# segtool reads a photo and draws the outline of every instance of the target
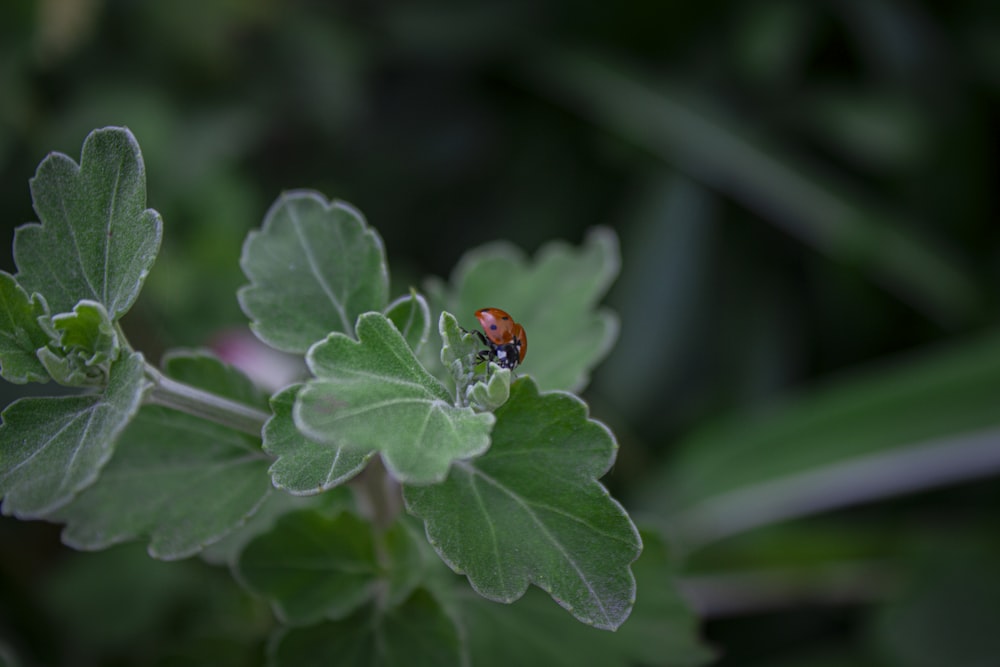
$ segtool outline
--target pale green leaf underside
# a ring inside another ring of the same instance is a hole
[[[140,354],[133,354],[120,360],[112,366],[108,386],[103,394],[54,398],[23,398],[8,406],[3,413],[3,423],[0,428],[0,492],[4,496],[3,513],[24,518],[44,517],[66,503],[77,493],[93,482],[110,457],[120,433],[138,409],[146,384],[143,375],[144,360]]]
[[[405,665],[409,667],[457,667],[463,663],[459,646],[459,637],[454,623],[434,597],[424,589],[417,589],[405,602],[382,613],[367,608],[341,621],[331,621],[305,628],[295,628],[279,634],[270,647],[270,665],[277,667],[319,667],[325,665],[336,665],[340,667],[373,667],[385,665]]]
[[[508,603],[522,596],[531,582],[540,587],[581,621],[601,628],[615,629],[627,618],[635,598],[635,583],[629,566],[642,549],[638,533],[623,509],[596,480],[612,464],[617,446],[606,427],[587,418],[585,405],[569,393],[539,394],[532,380],[525,378],[512,385],[510,399],[498,412],[490,450],[478,459],[456,463],[444,483],[424,487],[404,486],[407,508],[425,521],[429,540],[444,560],[456,571],[466,574],[475,590],[487,598]]]
[[[494,419],[490,413],[476,414],[469,408],[457,408],[452,405],[447,390],[420,365],[402,336],[392,323],[379,313],[367,313],[359,317],[357,327],[359,342],[336,332],[311,349],[306,360],[316,379],[310,381],[300,393],[293,411],[296,425],[308,438],[365,453],[378,449],[387,467],[397,479],[417,484],[442,481],[453,461],[478,455],[489,447],[489,435]]]
[[[379,571],[371,524],[345,511],[332,518],[318,511],[302,510],[281,518],[273,529],[251,541],[240,556],[238,563],[241,578],[251,590],[269,600],[282,621],[293,624],[310,624],[321,620],[343,618],[355,611],[370,599]]]
[[[269,471],[274,486],[295,495],[308,495],[322,492],[346,482],[360,472],[375,452],[371,450],[367,452],[315,442],[303,436],[295,426],[292,416],[294,401],[302,385],[295,385],[279,392],[271,400],[273,415],[268,421],[263,430],[265,452],[276,458]]]
[[[497,307],[506,311],[525,328],[529,344],[527,357],[517,373],[531,375],[543,390],[561,389],[579,392],[588,383],[591,371],[609,352],[618,334],[618,319],[609,311],[596,306],[618,274],[620,263],[617,236],[608,228],[597,228],[591,231],[583,245],[577,248],[558,242],[545,245],[530,262],[521,251],[508,243],[493,243],[466,254],[452,275],[447,307],[467,329],[478,328],[473,312],[484,307]]]
[[[255,333],[272,347],[289,352],[303,353],[314,343],[333,331],[352,334],[355,320],[361,312],[384,309],[387,300],[388,278],[382,241],[376,232],[366,224],[360,212],[344,202],[327,200],[320,194],[309,191],[292,191],[280,196],[266,215],[261,230],[250,232],[243,247],[241,266],[250,283],[239,290],[238,297]]]
[[[66,524],[62,540],[73,548],[94,550],[127,540],[149,538],[149,554],[160,559],[179,559],[196,553],[203,547],[222,538],[255,512],[271,491],[266,472],[269,462],[255,439],[198,418],[156,406],[144,406],[122,435],[117,450],[97,481],[54,516]],[[241,374],[204,354],[181,355],[174,353],[166,365],[166,372],[175,379],[210,378],[199,387],[232,398],[238,398],[249,384]]]
[[[40,325],[38,319],[46,314],[46,304],[39,295],[29,296],[10,274],[0,271],[0,373],[7,381],[20,384],[32,381],[43,382],[50,377],[36,355],[36,351],[49,342],[49,336]]]
[[[428,305],[425,298],[421,295],[414,292],[408,295],[398,298],[386,307],[385,314],[389,320],[393,322],[415,354],[419,357],[428,340],[430,329],[430,314]]]
[[[53,313],[69,312],[79,300],[89,299],[103,304],[113,319],[118,319],[134,302],[158,252],[162,234],[162,222],[157,212],[146,208],[145,172],[139,145],[127,128],[105,128],[91,133],[84,142],[80,165],[62,153],[52,153],[42,161],[31,183],[34,206],[40,222],[20,227],[15,234],[14,255],[19,271],[17,278],[27,291],[42,293]]]

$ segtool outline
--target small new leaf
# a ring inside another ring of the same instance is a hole
[[[441,360],[455,384],[458,404],[471,406],[478,412],[495,410],[508,399],[512,374],[510,370],[501,368],[495,364],[490,363],[484,374],[475,372],[477,367],[484,364],[477,357],[477,353],[483,349],[482,343],[477,337],[460,327],[452,314],[444,310],[439,320],[439,331],[443,341]]]
[[[70,313],[64,313],[54,316],[49,324],[51,337],[55,340],[49,346],[39,349],[38,358],[54,380],[68,386],[102,385],[106,383],[111,364],[118,358],[120,350],[117,333],[104,306],[97,302],[86,300],[78,303]]]
[[[357,210],[344,202],[327,200],[320,194],[308,191],[295,191],[282,194],[266,215],[261,230],[249,232],[243,248],[241,266],[250,283],[239,290],[238,297],[243,311],[252,320],[251,327],[258,337],[271,346],[287,352],[303,353],[314,343],[334,331],[352,335],[355,319],[362,312],[384,309],[387,300],[388,277],[382,241]]]
[[[296,495],[309,495],[326,491],[347,481],[364,469],[374,450],[367,452],[315,442],[302,435],[296,427],[292,415],[293,405],[302,385],[295,385],[281,391],[271,399],[273,414],[263,429],[264,450],[276,459],[269,470],[274,486]]]
[[[269,459],[260,451],[258,440],[205,420],[163,407],[144,405],[122,435],[114,456],[104,469],[99,479],[68,505],[58,510],[53,517],[66,523],[62,540],[73,548],[95,550],[128,540],[149,538],[149,555],[166,560],[188,557],[231,532],[255,512],[272,491],[266,475]],[[258,393],[246,377],[209,355],[172,353],[166,358],[165,371],[170,377],[235,400],[252,401]]]
[[[490,451],[475,460],[455,462],[445,483],[422,487],[403,486],[408,510],[425,520],[428,538],[443,559],[457,572],[466,574],[475,591],[492,600],[510,602],[522,596],[531,582],[542,588],[579,620],[603,629],[615,629],[627,618],[635,598],[635,583],[629,566],[641,552],[641,540],[627,513],[596,480],[612,465],[617,446],[606,426],[587,418],[586,405],[572,395],[559,392],[540,394],[529,377],[512,385],[510,398],[497,412]]]
[[[311,348],[307,356],[307,364],[315,376],[299,394],[293,412],[296,425],[310,439],[363,453],[379,450],[388,469],[398,480],[416,484],[439,482],[444,479],[452,462],[479,455],[489,447],[489,434],[495,418],[489,413],[475,414],[472,409],[453,406],[446,388],[422,367],[396,327],[381,313],[365,313],[357,319],[358,342],[341,333],[334,333]]]
[[[43,294],[52,312],[69,312],[81,299],[100,302],[115,321],[133,305],[158,251],[162,234],[162,222],[157,212],[146,208],[146,189],[144,165],[138,143],[127,128],[105,128],[91,133],[84,142],[80,165],[62,153],[52,153],[43,160],[31,182],[34,207],[41,224],[33,223],[17,228],[14,244],[14,257],[19,270],[17,278],[26,291]]]
[[[49,375],[36,355],[36,351],[46,345],[50,340],[50,336],[39,323],[40,318],[44,319],[48,312],[46,303],[40,295],[36,294],[30,297],[10,274],[0,271],[0,375],[9,382],[21,384],[28,382],[44,382],[49,379]]]
[[[43,518],[71,500],[76,493],[93,483],[111,455],[119,435],[138,410],[147,383],[143,376],[144,361],[141,355],[136,353],[120,359],[112,365],[107,386],[103,394],[54,398],[23,398],[11,404],[3,411],[0,429],[0,492],[3,496],[3,513],[24,518]]]

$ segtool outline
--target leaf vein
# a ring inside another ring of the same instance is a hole
[[[466,465],[475,474],[480,476],[488,483],[494,486],[503,493],[507,494],[530,518],[536,525],[541,533],[554,547],[575,572],[606,620],[611,619],[601,599],[588,578],[576,561],[554,535],[550,532],[542,519],[535,513],[530,505],[521,499],[519,495],[494,478],[486,474],[481,470],[471,465]]]
[[[329,284],[319,267],[319,263],[310,245],[306,240],[301,221],[294,207],[288,207],[288,214],[300,246],[315,280],[324,292],[340,319],[344,332],[353,332],[353,328],[348,319],[344,306]]]

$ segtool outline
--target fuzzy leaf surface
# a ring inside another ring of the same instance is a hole
[[[424,520],[429,541],[452,569],[467,576],[474,589],[488,599],[509,603],[522,597],[531,582],[543,589],[580,621],[600,628],[615,629],[625,621],[635,600],[635,582],[629,566],[641,552],[641,540],[628,515],[597,480],[613,464],[617,446],[606,426],[587,418],[586,406],[577,397],[561,392],[540,394],[530,378],[523,378],[511,386],[511,397],[497,412],[490,451],[475,460],[455,462],[445,483],[422,487],[404,486],[404,495],[408,510]]]
[[[0,429],[0,492],[3,496],[3,513],[21,518],[43,518],[71,500],[73,496],[94,482],[112,454],[120,434],[138,410],[147,384],[143,376],[144,361],[140,354],[131,354],[112,365],[108,385],[102,394],[48,398],[23,398],[11,404],[3,411]]]
[[[260,450],[258,440],[222,426],[166,408],[148,405],[143,407],[122,435],[117,451],[95,484],[54,515],[66,524],[62,541],[76,549],[95,550],[128,540],[149,539],[148,551],[153,557],[169,560],[196,554],[204,546],[222,538],[251,516],[272,491],[266,473],[270,461]],[[206,354],[172,354],[166,362],[165,373],[174,379],[241,401],[257,392],[243,375]]]
[[[352,335],[356,317],[363,312],[383,309],[387,303],[388,277],[382,241],[374,229],[368,226],[360,212],[344,202],[328,200],[314,191],[293,191],[281,195],[267,213],[261,229],[249,232],[243,248],[241,266],[250,283],[239,290],[238,297],[243,311],[251,320],[251,327],[259,338],[271,346],[287,352],[303,353],[314,343],[334,331]]]
[[[276,667],[325,667],[332,664],[341,667],[376,667],[389,666],[424,667],[457,667],[462,664],[458,633],[454,623],[436,599],[424,589],[417,589],[405,602],[381,613],[367,608],[343,620],[326,622],[306,628],[294,628],[279,635],[270,647],[270,664]]]
[[[263,429],[264,450],[276,459],[269,470],[274,486],[295,495],[309,495],[326,491],[347,481],[364,469],[375,450],[363,451],[317,442],[306,437],[296,428],[292,415],[295,400],[303,385],[295,385],[281,391],[271,399],[273,414]]]
[[[387,467],[397,480],[417,484],[438,482],[444,479],[452,462],[480,454],[490,446],[489,434],[495,418],[489,413],[475,414],[472,408],[455,408],[445,387],[422,367],[396,327],[381,313],[366,313],[359,317],[357,327],[358,341],[338,332],[310,348],[306,361],[315,377],[301,390],[293,411],[296,425],[308,438],[364,453],[379,450]]]
[[[620,260],[617,236],[607,227],[591,230],[582,247],[573,247],[565,243],[553,242],[540,249],[535,257],[529,260],[522,251],[511,244],[500,242],[483,246],[466,254],[453,273],[444,297],[443,307],[456,315],[467,328],[478,328],[473,312],[484,307],[497,307],[506,311],[524,327],[529,343],[529,352],[517,373],[531,375],[543,390],[561,389],[579,392],[589,382],[590,372],[609,352],[618,334],[618,320],[614,313],[596,306],[620,271]]]
[[[9,273],[0,271],[0,375],[9,382],[21,384],[28,382],[43,382],[49,379],[49,375],[36,355],[36,351],[49,343],[49,336],[39,323],[39,319],[47,314],[46,302],[37,294],[30,296]]]
[[[83,145],[80,165],[63,153],[51,153],[41,162],[31,184],[34,207],[40,222],[22,226],[15,232],[14,257],[19,270],[17,279],[27,291],[43,294],[53,313],[68,312],[81,300],[97,301],[104,306],[114,321],[124,314],[134,302],[158,252],[162,235],[162,223],[158,212],[146,208],[145,168],[139,146],[131,132],[125,128],[104,128],[90,133]]]

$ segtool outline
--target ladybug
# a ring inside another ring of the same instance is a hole
[[[527,350],[527,339],[525,331],[522,325],[515,322],[509,314],[499,308],[484,308],[474,312],[484,332],[473,331],[488,348],[477,353],[477,359],[483,361],[493,361],[502,368],[513,369],[524,361]]]

